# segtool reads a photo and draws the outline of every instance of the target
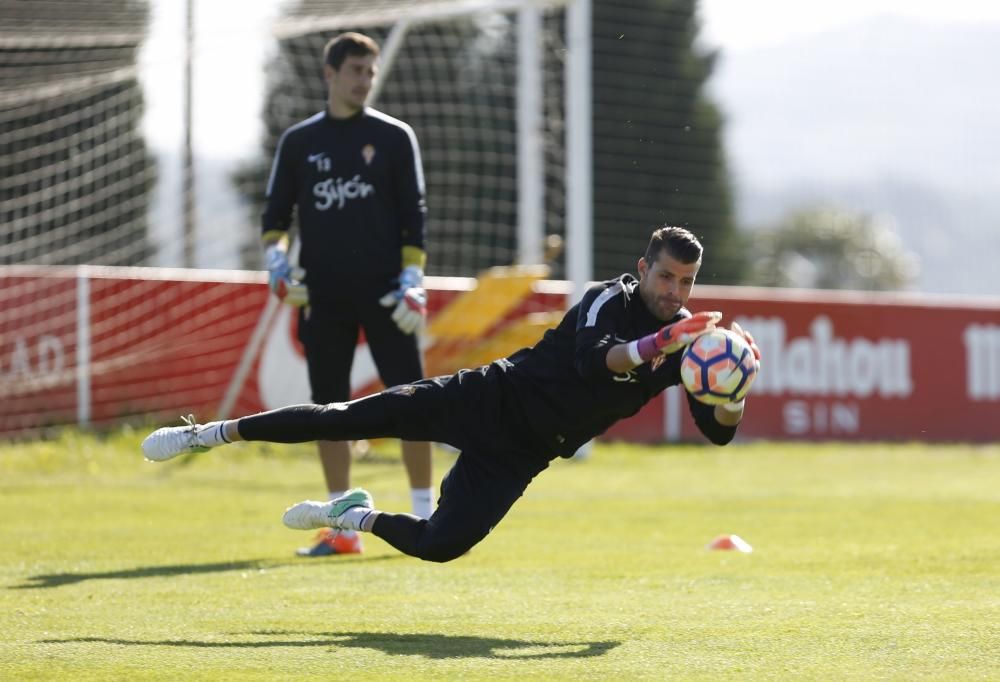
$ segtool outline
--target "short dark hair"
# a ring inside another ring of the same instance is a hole
[[[324,63],[338,70],[347,56],[358,56],[379,55],[379,46],[374,40],[363,34],[355,32],[347,32],[339,35],[330,40],[324,47]]]
[[[702,259],[703,247],[695,235],[685,228],[674,226],[662,226],[653,232],[645,253],[644,258],[648,265],[658,260],[661,250],[666,250],[670,256],[683,263],[687,264],[696,263]]]

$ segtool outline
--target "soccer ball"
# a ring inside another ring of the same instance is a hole
[[[699,336],[686,348],[682,356],[680,372],[683,383],[688,392],[698,401],[713,405],[740,401],[746,396],[757,370],[757,363],[749,344],[740,336],[726,329],[718,328]]]

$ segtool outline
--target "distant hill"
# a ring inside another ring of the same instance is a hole
[[[887,16],[772,48],[723,54],[710,88],[727,117],[726,141],[737,192],[739,220],[745,227],[759,226],[803,205],[822,203],[892,215],[905,242],[922,258],[919,291],[1000,294],[1000,278],[995,271],[1000,255],[1000,88],[996,87],[996,65],[1000,63],[1000,24],[936,26]]]

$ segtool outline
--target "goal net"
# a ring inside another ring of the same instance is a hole
[[[139,128],[142,99],[134,60],[144,36],[147,13],[143,4],[121,0],[106,0],[99,3],[52,2],[36,3],[4,3],[4,19],[0,34],[0,229],[0,265],[82,263],[120,265],[142,264],[149,255],[146,227],[147,199],[155,174]]]
[[[541,261],[545,235],[563,235],[566,215],[565,70],[565,8],[562,3],[503,2],[369,3],[306,1],[294,6],[275,27],[280,53],[270,66],[265,118],[268,134],[265,157],[267,164],[283,129],[323,108],[326,94],[322,73],[322,48],[329,39],[345,30],[360,30],[381,44],[380,74],[370,100],[375,107],[412,125],[418,137],[424,165],[428,202],[429,274],[473,276],[489,266]],[[253,189],[259,194],[266,166],[261,163]]]

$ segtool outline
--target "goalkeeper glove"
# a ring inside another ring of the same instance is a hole
[[[422,285],[423,273],[419,267],[411,265],[404,268],[398,279],[399,285],[397,289],[388,293],[381,298],[379,302],[383,307],[395,307],[391,315],[392,319],[405,334],[412,334],[424,323],[426,316],[426,292]]]
[[[304,270],[296,268],[294,272],[290,266],[285,251],[276,244],[272,244],[267,247],[265,254],[265,264],[269,274],[268,284],[271,291],[282,301],[295,307],[301,307],[308,304],[308,289],[301,281],[305,274]]]
[[[747,343],[754,356],[755,364],[755,371],[748,377],[746,386],[744,388],[744,397],[736,403],[726,403],[721,405],[722,408],[731,412],[742,412],[745,405],[745,396],[749,391],[759,372],[760,368],[761,353],[753,337],[749,332],[744,330],[735,320],[730,326],[732,332],[742,337]]]
[[[755,371],[749,380],[752,384],[759,372],[761,364],[761,352],[750,332],[743,329],[737,322],[733,321],[730,326],[732,332],[744,338],[754,356],[755,364]]]
[[[738,323],[734,321],[730,324],[731,331],[738,335],[743,337],[746,341],[754,355],[758,371],[760,367],[761,353],[752,335],[741,327]]]
[[[701,334],[714,330],[718,321],[723,317],[721,312],[712,311],[695,313],[692,317],[665,326],[658,331],[641,338],[629,344],[629,354],[632,360],[638,364],[649,362],[657,356],[673,353],[688,345]]]

